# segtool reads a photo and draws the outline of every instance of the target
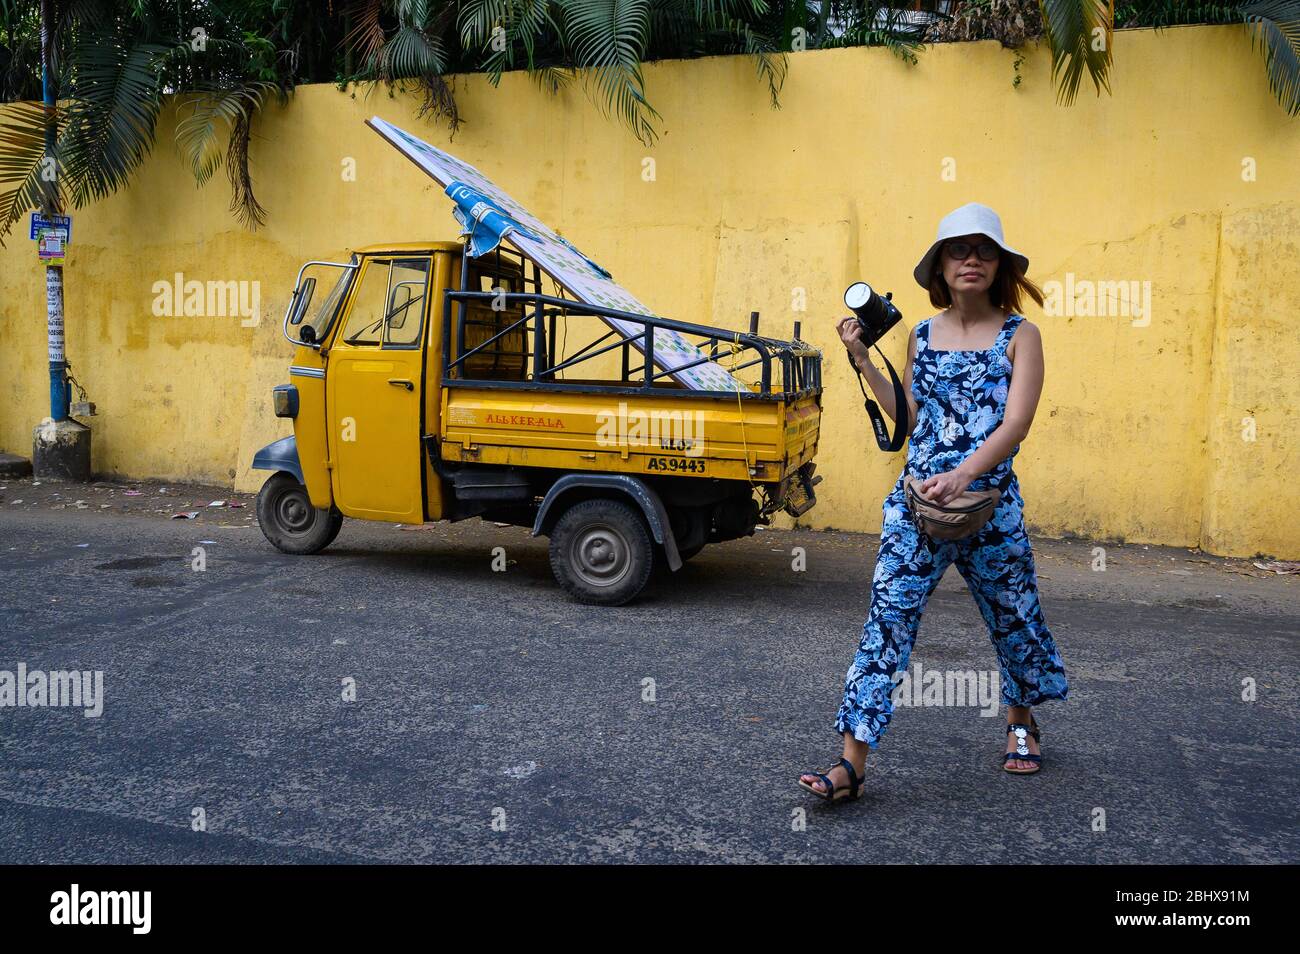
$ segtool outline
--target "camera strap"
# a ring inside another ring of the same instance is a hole
[[[883,416],[877,404],[868,393],[863,383],[861,373],[853,359],[852,354],[846,351],[847,355],[864,398],[864,407],[871,421],[877,444],[882,451],[892,452],[900,450],[903,446],[910,430],[909,424],[910,412],[903,386],[892,365],[876,344],[876,350],[884,362],[893,386],[896,412],[895,431],[891,439]]]

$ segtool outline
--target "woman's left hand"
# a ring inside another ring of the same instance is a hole
[[[920,491],[922,495],[940,505],[945,505],[966,490],[974,480],[958,470],[953,470],[928,478],[920,484]]]

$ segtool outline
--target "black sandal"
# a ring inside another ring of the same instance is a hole
[[[1007,732],[1016,735],[1016,750],[1005,754],[1003,766],[1004,771],[1010,774],[1028,775],[1037,773],[1041,768],[1042,756],[1031,754],[1028,749],[1026,738],[1031,736],[1041,745],[1041,730],[1031,712],[1030,724],[1026,725],[1022,723],[1011,723],[1007,725]],[[1010,767],[1011,761],[1027,761],[1035,764],[1032,769],[1018,769]]]
[[[819,791],[800,777],[799,786],[825,800],[833,802],[842,798],[855,799],[859,797],[863,780],[859,778],[852,764],[845,758],[841,757],[837,766],[829,767],[824,773],[810,772],[804,774],[814,775],[823,782],[826,791]],[[829,773],[839,766],[843,766],[849,778],[849,785],[836,787],[829,777]]]

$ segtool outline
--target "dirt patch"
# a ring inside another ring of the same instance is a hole
[[[158,519],[172,519],[177,513],[195,513],[189,522],[221,526],[255,526],[256,496],[236,493],[229,489],[198,484],[145,481],[100,480],[89,484],[48,478],[0,479],[0,511],[15,512],[38,510],[57,511],[81,511],[87,514],[105,514],[137,516]]]

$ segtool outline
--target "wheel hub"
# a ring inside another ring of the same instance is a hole
[[[612,586],[621,581],[630,569],[630,544],[619,531],[604,524],[587,527],[574,539],[572,566],[585,583],[595,586]]]
[[[293,533],[301,533],[310,528],[314,515],[313,509],[303,495],[296,493],[286,493],[279,500],[276,509],[277,518],[284,530]]]

